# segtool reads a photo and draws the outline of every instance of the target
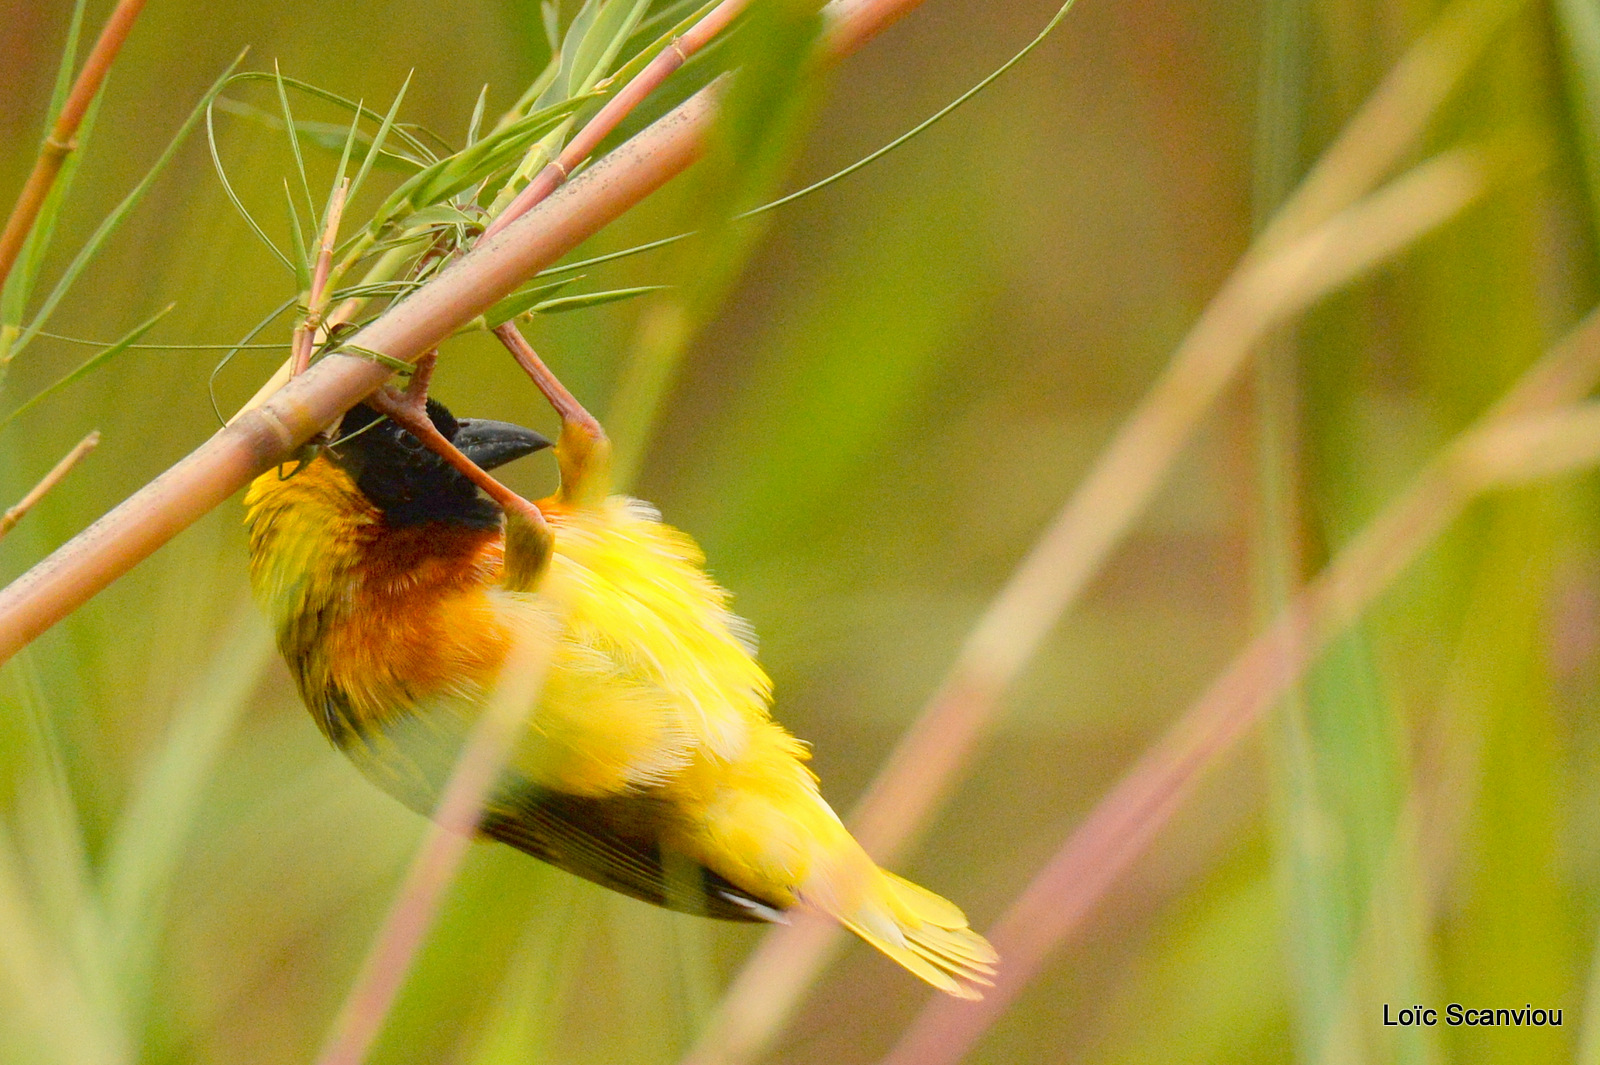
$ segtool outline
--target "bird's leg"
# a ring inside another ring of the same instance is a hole
[[[535,505],[504,485],[465,455],[435,427],[426,410],[427,389],[436,359],[436,352],[430,352],[418,360],[412,378],[403,392],[383,385],[367,399],[369,405],[409,432],[470,480],[501,507],[507,517],[504,585],[512,590],[533,590],[550,556],[552,535],[543,515]]]
[[[573,396],[538,356],[512,322],[506,322],[494,331],[561,419],[561,430],[555,447],[561,479],[557,497],[564,503],[578,505],[599,503],[610,493],[611,446],[602,426]]]

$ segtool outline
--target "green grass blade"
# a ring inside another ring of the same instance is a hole
[[[1071,10],[1076,0],[1066,0],[1039,34],[1010,59],[926,120],[855,162],[831,175],[795,192],[744,212],[740,218],[752,217],[783,206],[810,195],[854,173],[889,154],[932,127],[983,91],[1020,62],[1045,41]]]
[[[537,314],[554,314],[595,307],[626,300],[673,287],[668,285],[645,285],[548,299],[534,304],[531,311]]]
[[[289,228],[293,245],[293,259],[296,270],[296,287],[303,292],[308,292],[311,285],[311,263],[308,252],[300,218],[287,179],[283,183],[288,214]]]
[[[324,101],[351,113],[357,126],[363,119],[381,123],[383,115],[364,106],[364,101],[354,101],[310,83],[293,77],[258,71],[244,71],[234,75],[230,82],[270,81],[276,84],[280,81],[286,87],[313,98]],[[415,166],[436,161],[436,156],[427,144],[413,134],[403,125],[397,125],[392,132],[393,137],[405,144],[418,158],[405,160]],[[300,123],[301,131],[319,129],[320,123]],[[358,144],[371,144],[370,137],[357,133]],[[324,146],[337,147],[338,141],[330,142],[312,137]],[[343,127],[341,127],[339,140],[343,140]]]
[[[749,219],[795,202],[819,191],[879,160],[923,133],[986,89],[1045,41],[1070,10],[1076,0],[1068,0],[1033,40],[1009,60],[930,117],[876,150],[828,176],[801,189],[740,213],[736,218]],[[696,235],[695,231],[687,231],[614,252],[549,268],[541,272],[541,277],[582,270],[671,245]],[[678,27],[674,27],[674,33],[690,25],[714,5],[714,0],[696,11]],[[619,77],[626,77],[626,67]]]
[[[466,137],[466,146],[470,147],[477,141],[486,109],[488,89],[489,87],[486,83],[481,89],[469,121]]]
[[[174,351],[219,351],[242,350],[285,350],[291,346],[288,342],[275,343],[246,344],[214,343],[171,343],[131,344],[127,350]],[[116,342],[76,337],[42,330],[37,336],[43,339],[76,345],[101,348]]]
[[[580,276],[564,278],[552,283],[535,284],[516,291],[490,307],[483,315],[484,328],[492,329],[532,309],[542,300],[547,300],[556,292],[580,279]]]
[[[298,302],[298,294],[285,299],[248,331],[239,342],[229,347],[208,376],[207,387],[209,400],[219,426],[226,425],[227,420],[221,412],[216,395],[216,380],[222,371],[240,351],[258,347],[284,348],[288,345],[251,345],[252,340]]]
[[[51,245],[57,221],[69,197],[83,158],[82,151],[74,151],[64,162],[50,191],[39,212],[0,295],[0,323],[18,328],[26,315],[27,304],[33,293],[39,270]],[[92,135],[100,109],[101,98],[97,97],[86,113],[77,133],[81,145]],[[0,363],[6,362],[15,351],[0,350]]]
[[[353,148],[359,136],[358,123],[352,122],[347,132],[329,194],[329,201],[345,181],[347,176],[349,163],[353,152]],[[358,102],[357,107],[361,109],[362,103]],[[347,195],[346,204],[350,201]]]
[[[369,227],[381,227],[403,210],[426,208],[481,183],[509,164],[520,158],[531,144],[570,115],[592,95],[567,100],[532,113],[496,130],[457,154],[441,160],[415,175],[395,190],[375,214]]]
[[[9,424],[16,418],[55,393],[102,367],[112,359],[126,351],[177,305],[169,304],[109,347],[91,356],[78,366],[37,393],[22,404],[0,419],[0,429]]]
[[[685,231],[677,234],[631,247],[581,260],[552,267],[540,272],[539,277],[545,277],[580,271],[591,267],[616,261],[675,244],[696,235],[698,231]]]
[[[293,128],[296,138],[301,144],[337,156],[351,134],[351,123],[296,119]],[[424,159],[396,145],[397,135],[407,125],[397,123],[391,133],[390,143],[375,158],[374,169],[411,175],[435,161],[437,156],[430,151]],[[215,104],[217,111],[282,133],[287,129],[280,111],[268,111],[246,102],[223,96]],[[372,137],[356,128],[355,145],[362,147],[370,146]],[[374,115],[374,121],[381,121],[382,115]]]
[[[601,0],[585,0],[568,26],[559,50],[560,66],[556,79],[539,103],[546,104],[552,102],[552,94],[559,94],[569,98],[576,94],[576,54],[590,27],[599,13]]]
[[[274,81],[283,115],[284,128],[293,156],[302,191],[308,211],[307,218],[314,218],[317,214],[311,191],[297,132],[297,127],[279,65],[274,61]]]
[[[381,151],[394,125],[394,120],[403,101],[415,71],[408,73],[373,139],[373,143],[364,156],[362,164],[350,186],[347,202],[354,200],[370,172],[375,159]]]
[[[551,58],[513,106],[504,113],[496,123],[495,130],[499,130],[522,118],[543,96],[553,83],[559,72],[560,66],[558,54],[553,54]]]
[[[76,0],[53,85],[48,114],[48,124],[52,125],[65,103],[74,79],[77,53],[80,45],[87,0]]]
[[[235,210],[268,249],[292,273],[296,272],[294,265],[287,255],[281,251],[255,220],[235,191],[228,177],[220,156],[215,134],[214,109],[211,105],[212,101],[208,100],[204,112],[208,144],[214,169],[227,197]],[[212,95],[221,88],[220,84]]]
[[[649,0],[635,0],[630,4],[622,0],[611,0],[601,10],[580,44],[574,59],[572,75],[576,80],[568,95],[576,95],[590,91],[607,73],[626,42],[630,39],[649,5]]]

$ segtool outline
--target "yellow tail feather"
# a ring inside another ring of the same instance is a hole
[[[883,870],[877,870],[877,882],[854,914],[841,916],[842,923],[872,946],[935,988],[962,999],[981,999],[981,987],[991,986],[998,956],[989,942],[970,928],[964,914],[951,902],[913,883]]]

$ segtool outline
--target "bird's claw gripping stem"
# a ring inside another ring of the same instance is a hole
[[[496,334],[561,419],[561,430],[555,448],[561,476],[557,497],[563,503],[577,505],[599,503],[610,493],[611,445],[602,426],[576,399],[544,363],[513,323],[508,322],[494,329]]]

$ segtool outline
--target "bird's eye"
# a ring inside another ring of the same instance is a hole
[[[425,444],[410,433],[402,433],[399,437],[400,445],[409,451],[419,452],[425,449]]]

